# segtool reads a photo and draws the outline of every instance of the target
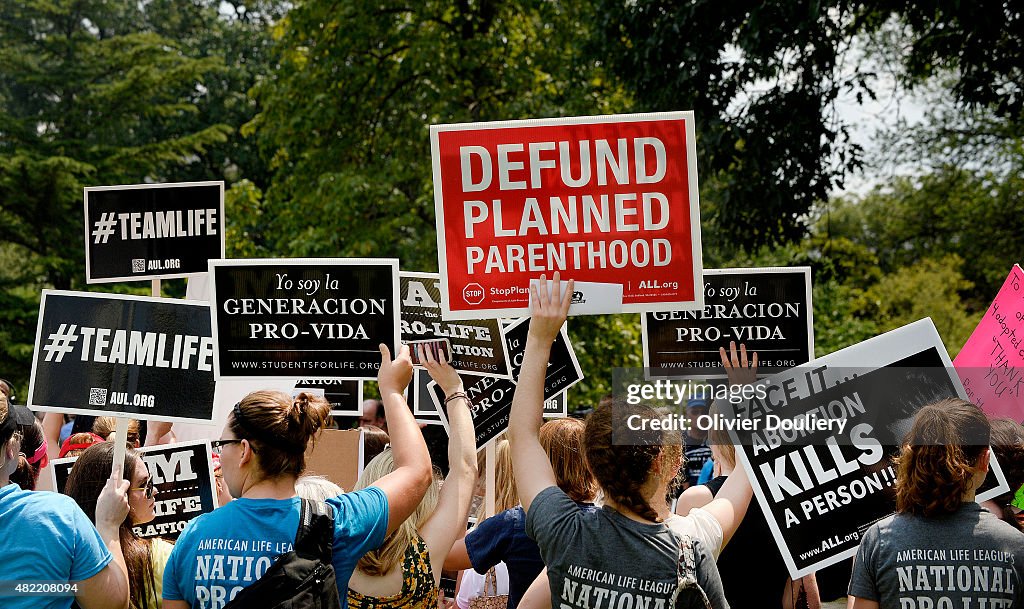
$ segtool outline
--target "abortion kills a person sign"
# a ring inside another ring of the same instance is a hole
[[[451,344],[452,357],[451,366],[457,370],[489,376],[510,377],[511,369],[501,326],[496,319],[450,322],[442,320],[440,283],[439,274],[400,272],[402,301],[401,318],[401,332],[403,341],[412,341],[447,338]]]
[[[160,537],[174,541],[190,520],[202,514],[212,512],[217,506],[210,446],[208,441],[198,441],[145,447],[138,450],[147,468],[154,487],[154,510],[156,517],[151,521],[133,525],[134,534],[144,538]],[[66,484],[77,458],[54,459],[52,470],[54,478],[54,487],[58,492],[65,493]],[[109,468],[104,478],[109,476]]]
[[[967,398],[931,319],[925,319],[769,377],[759,395],[735,406],[734,442],[793,580],[855,555],[862,533],[873,523],[895,512],[893,458],[920,407],[949,398]],[[980,502],[1009,489],[999,467],[993,458],[992,474],[977,496]],[[720,405],[728,415],[729,401],[721,401]]]
[[[725,376],[718,349],[732,341],[745,344],[748,352],[755,351],[759,354],[759,374],[766,375],[809,362],[814,356],[810,267],[774,268],[704,269],[704,308],[698,311],[666,311],[645,313],[642,318],[644,367],[650,369],[651,376],[721,378]]]
[[[208,259],[224,258],[224,182],[192,182],[168,184],[144,184],[85,188],[84,204],[87,283],[96,283],[182,277],[189,274],[206,272]]]
[[[320,378],[375,379],[381,360],[378,344],[388,345],[394,355],[399,339],[399,280],[397,259],[263,259],[210,261],[212,321],[215,344],[215,368],[217,379],[292,379],[305,377]]]
[[[584,117],[430,126],[443,318],[449,319],[528,316],[530,280],[556,272],[577,282],[570,314],[582,314],[699,309],[702,302],[702,270],[693,114],[689,112]]]
[[[102,416],[124,414],[151,420],[208,422],[212,420],[215,384],[213,374],[214,353],[209,311],[207,303],[124,295],[44,290],[41,299],[30,384],[28,405],[35,410]]]

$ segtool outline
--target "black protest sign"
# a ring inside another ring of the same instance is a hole
[[[810,267],[704,270],[704,309],[694,311],[650,312],[642,314],[643,366],[650,369],[651,376],[715,378],[726,376],[720,360],[719,349],[733,341],[759,353],[759,374],[768,375],[813,360],[813,321]]]
[[[471,413],[474,425],[476,444],[479,449],[489,442],[493,441],[507,429],[516,385],[511,380],[460,373],[465,391],[472,404]],[[552,418],[566,417],[567,404],[564,391],[556,395],[545,396],[542,416]],[[439,414],[444,427],[450,434],[450,428],[444,391],[433,381],[428,384],[430,394],[434,397],[434,408]]]
[[[919,408],[945,398],[965,396],[931,320],[923,320],[768,378],[758,396],[735,406],[736,421],[746,423],[746,430],[731,429],[755,491],[793,580],[855,555],[862,534],[872,523],[893,513],[895,473],[892,459]],[[983,499],[1000,489],[990,487],[978,496]],[[722,401],[723,412],[729,412],[728,401]],[[995,480],[1002,475],[994,463]]]
[[[50,462],[53,479],[53,487],[58,493],[63,493],[74,462],[77,461],[77,457],[56,459]]]
[[[584,378],[574,350],[566,332],[566,327],[564,324],[551,347],[546,377],[544,392],[545,399],[550,399],[579,382]],[[525,353],[530,318],[524,318],[505,326],[505,335],[512,367],[513,380],[517,382]]]
[[[436,403],[429,388],[433,380],[425,370],[415,370],[413,379],[409,387],[409,396],[408,403],[413,411],[414,417],[417,422],[432,425],[444,425],[442,418],[438,412]]]
[[[86,283],[95,283],[184,277],[190,274],[206,272],[208,259],[224,258],[224,182],[194,182],[170,184],[148,184],[85,188]]]
[[[360,416],[362,412],[363,393],[362,388],[362,381],[356,380],[328,379],[302,379],[296,381],[293,393],[296,394],[304,390],[309,390],[323,397],[330,403],[332,416]]]
[[[402,301],[401,312],[401,332],[403,342],[444,338],[450,341],[453,358],[450,365],[458,370],[486,376],[511,377],[510,365],[500,324],[496,319],[482,320],[442,321],[441,314],[440,279],[437,273],[400,272]]]
[[[154,486],[155,510],[156,517],[152,521],[132,526],[136,535],[145,538],[159,537],[174,541],[190,520],[202,514],[212,512],[217,506],[210,445],[207,441],[199,441],[146,447],[137,450],[145,463]],[[78,457],[53,460],[54,489],[64,494],[67,481]],[[102,479],[109,477],[108,470]]]
[[[210,261],[212,314],[215,343],[215,371],[218,379],[291,379],[302,377],[356,379],[375,379],[381,360],[378,344],[385,343],[394,354],[399,338],[398,260],[394,259],[270,259]]]
[[[567,392],[562,392],[557,395],[549,399],[545,399],[543,414],[544,418],[564,418],[568,416]]]
[[[212,421],[215,384],[213,374],[214,352],[209,309],[207,304],[137,296],[44,290],[41,299],[28,405],[35,410],[102,416],[123,414],[151,420],[182,421]]]

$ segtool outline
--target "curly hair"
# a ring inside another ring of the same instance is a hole
[[[991,430],[989,421],[978,407],[961,399],[948,399],[922,407],[917,415],[896,461],[897,477],[895,488],[897,511],[931,518],[953,513],[960,507],[964,494],[972,489],[978,459],[989,446]]]
[[[599,405],[586,420],[584,445],[587,464],[607,496],[639,515],[654,522],[662,522],[641,489],[648,481],[659,458],[665,458],[671,463],[682,463],[681,433],[677,432],[645,429],[638,431],[628,427],[627,423],[635,414],[643,419],[659,418],[659,412],[643,404],[632,405],[618,400],[609,405]]]

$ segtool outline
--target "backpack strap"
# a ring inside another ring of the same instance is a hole
[[[682,591],[686,589],[695,589],[700,595],[706,609],[711,609],[711,604],[704,591],[699,584],[696,577],[696,560],[692,538],[688,535],[680,534],[679,550],[677,566],[677,586],[673,594],[669,607],[674,608]]]
[[[294,551],[300,556],[319,559],[328,565],[332,562],[335,521],[334,508],[324,502],[314,501],[303,498],[301,504],[299,524],[294,545]]]

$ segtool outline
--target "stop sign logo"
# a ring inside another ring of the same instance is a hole
[[[479,305],[484,299],[484,289],[479,283],[470,283],[463,289],[463,296],[466,302],[471,305]]]

